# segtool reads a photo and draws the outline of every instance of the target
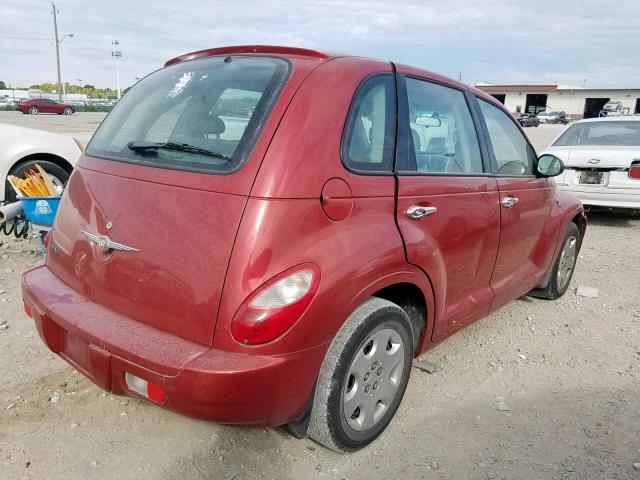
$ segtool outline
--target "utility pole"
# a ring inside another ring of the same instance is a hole
[[[462,82],[463,74],[462,70],[461,72],[460,70],[458,76],[458,81]]]
[[[59,47],[66,37],[74,37],[73,33],[64,35],[60,40],[58,33],[57,18],[57,10],[55,5],[52,1],[52,9],[54,24],[55,45],[56,51],[57,75],[57,91],[59,100],[62,101],[63,87],[61,78],[60,57]]]
[[[59,44],[60,44],[58,36],[57,19],[57,12],[55,4],[52,1],[53,17],[54,22],[55,44],[56,51],[57,71],[57,90],[59,101],[62,101],[62,89],[61,74],[60,63]]]
[[[121,97],[120,81],[119,72],[119,60],[122,56],[122,52],[119,50],[112,50],[111,55],[115,58],[116,62],[117,89],[117,99],[119,100]],[[119,47],[119,40],[113,40],[112,43],[115,49]]]

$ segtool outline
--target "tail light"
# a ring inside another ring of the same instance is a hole
[[[254,345],[268,342],[284,334],[300,317],[305,311],[317,291],[320,279],[320,269],[314,264],[305,264],[293,268],[275,277],[256,290],[240,307],[236,313],[232,322],[231,329],[232,335],[236,341],[246,344]]]
[[[640,163],[635,163],[631,165],[631,166],[628,173],[629,178],[636,179],[640,179]]]

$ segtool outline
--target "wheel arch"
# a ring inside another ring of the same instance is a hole
[[[15,161],[11,167],[9,168],[9,172],[14,171],[16,167],[23,163],[30,161],[37,160],[41,160],[48,161],[57,165],[63,169],[69,174],[71,174],[73,170],[72,164],[64,158],[56,154],[43,152],[44,153],[35,153],[29,154]]]
[[[414,356],[418,355],[424,351],[430,340],[435,318],[435,298],[430,279],[424,272],[420,271],[404,271],[384,276],[371,283],[357,294],[349,308],[352,312],[370,297],[376,297],[388,300],[400,306],[408,315],[413,325],[414,341]]]
[[[30,153],[15,160],[12,163],[6,171],[0,178],[5,178],[12,173],[22,164],[30,161],[39,160],[48,161],[55,164],[64,170],[65,170],[70,176],[73,170],[73,166],[71,163],[61,156],[53,153],[44,152],[42,153]],[[4,201],[7,197],[10,186],[6,185],[4,190],[0,188],[1,201]],[[2,180],[2,183],[9,183],[5,180]]]
[[[580,234],[580,239],[579,250],[580,248],[586,232],[587,224],[587,220],[584,211],[581,211],[572,217],[571,222],[576,224],[579,230]]]

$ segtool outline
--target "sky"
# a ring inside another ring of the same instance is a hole
[[[287,45],[380,58],[425,68],[467,82],[584,85],[595,88],[640,88],[640,0],[593,1],[589,0],[416,0],[291,1],[247,0],[154,0],[61,0],[57,2],[59,37],[71,33],[60,45],[63,82],[115,88],[116,66],[111,54],[113,39],[119,40],[122,57],[119,64],[122,89],[162,66],[166,60],[189,51],[226,45],[251,44]],[[0,0],[0,80],[15,87],[57,81],[51,3],[41,0]]]

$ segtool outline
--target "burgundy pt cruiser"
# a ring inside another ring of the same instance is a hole
[[[306,435],[336,451],[355,450],[373,441],[392,420],[407,386],[413,358],[471,322],[525,293],[553,300],[567,291],[587,223],[579,200],[556,190],[553,178],[565,168],[554,155],[538,157],[515,119],[493,98],[473,88],[426,71],[394,63],[287,47],[242,46],[204,50],[176,58],[138,83],[121,100],[97,130],[66,187],[53,230],[47,238],[47,261],[28,270],[23,277],[24,304],[48,347],[106,391],[141,397],[176,412],[227,424],[284,426],[297,436]]]

